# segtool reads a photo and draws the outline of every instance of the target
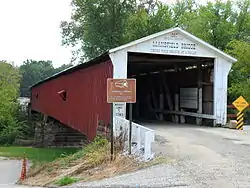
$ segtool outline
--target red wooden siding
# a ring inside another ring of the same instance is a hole
[[[68,74],[63,75],[45,82],[32,88],[32,93],[31,106],[33,110],[44,113],[58,120],[62,123],[71,127],[85,134],[89,140],[93,140],[96,135],[98,120],[102,120],[105,122],[109,122],[110,118],[110,107],[106,100],[106,83],[107,78],[112,78],[113,72],[112,61],[107,61],[84,69],[77,70]],[[63,90],[67,91],[66,101],[63,100],[58,93]]]

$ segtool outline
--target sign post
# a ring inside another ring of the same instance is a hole
[[[110,137],[111,141],[110,139],[111,143],[111,152],[110,150],[111,154],[111,162],[113,159],[114,149],[114,145],[113,147],[114,143],[113,128],[113,103],[111,103],[111,111],[110,126],[110,133],[111,139]]]
[[[249,105],[249,103],[241,96],[233,102],[233,104],[238,111],[239,111],[237,114],[237,124],[236,129],[241,130],[243,130],[244,120],[244,111]]]
[[[135,103],[136,101],[136,80],[134,79],[116,79],[108,78],[107,81],[107,102],[110,103],[111,103],[111,134],[111,161],[113,158],[113,103],[120,103],[118,102],[130,103],[129,110],[129,154],[131,154],[132,133],[132,103]]]
[[[129,156],[131,154],[131,150],[132,140],[132,113],[133,115],[132,111],[133,107],[132,109],[132,103],[130,103],[129,106]]]

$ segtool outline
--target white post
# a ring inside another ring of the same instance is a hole
[[[181,115],[180,118],[180,122],[181,124],[185,124],[185,116]],[[182,109],[179,111],[183,112],[185,110]]]
[[[138,125],[137,127],[137,133],[136,131],[137,137],[137,149],[140,150],[141,148],[141,135],[140,137],[141,133],[141,129]]]
[[[197,67],[198,75],[197,73],[197,78],[198,94],[198,108],[197,113],[200,113],[201,115],[202,111],[202,70],[201,65],[198,65]],[[202,123],[202,118],[196,118],[196,123],[199,125],[203,124]]]
[[[200,113],[201,115],[202,111],[202,88],[199,88],[198,91],[198,113]],[[197,118],[196,121],[196,122],[199,126],[202,122],[202,119],[201,118]]]
[[[150,139],[150,135],[149,131],[146,131],[145,133],[145,137],[144,152],[144,160],[148,160],[149,157],[150,159],[151,153],[151,146]]]

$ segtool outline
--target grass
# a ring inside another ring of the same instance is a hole
[[[78,149],[72,148],[41,148],[21,147],[13,147],[9,146],[11,147],[0,147],[0,156],[4,157],[17,158],[23,158],[24,154],[24,152],[28,160],[31,160],[35,162],[50,162],[60,157],[68,156],[69,155],[73,154],[78,151]]]
[[[152,166],[159,164],[165,163],[169,163],[171,161],[164,157],[157,157],[153,160],[149,162],[140,162],[136,160],[133,156],[127,156],[121,155],[120,151],[116,150],[116,154],[113,161],[110,161],[110,145],[108,141],[98,137],[95,141],[73,154],[65,157],[61,157],[54,161],[48,163],[40,164],[34,164],[33,168],[29,171],[28,176],[24,184],[28,185],[37,186],[43,186],[54,185],[62,186],[74,183],[80,181],[93,181],[115,176],[134,171]]]
[[[105,140],[100,138],[97,138],[94,143],[89,144],[82,149],[71,155],[60,160],[60,162],[61,166],[66,167],[72,165],[72,163],[74,163],[78,160],[84,157],[87,158],[89,158],[89,162],[92,164],[101,163],[99,162],[105,160],[105,155],[107,150],[108,144],[109,143]]]
[[[47,163],[34,163],[32,167],[28,173],[27,179],[24,183],[29,185],[38,186],[46,186],[50,184],[50,183],[54,183],[58,185],[62,185],[72,183],[75,181],[86,180],[86,175],[90,176],[87,171],[103,164],[109,164],[110,156],[110,150],[108,141],[101,138],[97,138],[94,142],[86,146],[80,150],[75,153],[74,154],[59,158],[51,162]],[[74,176],[79,174],[84,174],[80,178],[79,176],[77,180]]]
[[[57,180],[55,184],[59,186],[63,186],[75,183],[80,180],[72,177],[70,177],[66,176],[62,178],[58,180]]]

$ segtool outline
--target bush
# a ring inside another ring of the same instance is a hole
[[[0,115],[0,144],[12,144],[15,139],[20,133],[23,124],[17,121],[18,105],[17,98],[19,93],[19,89],[20,75],[18,69],[6,62],[0,61]]]

